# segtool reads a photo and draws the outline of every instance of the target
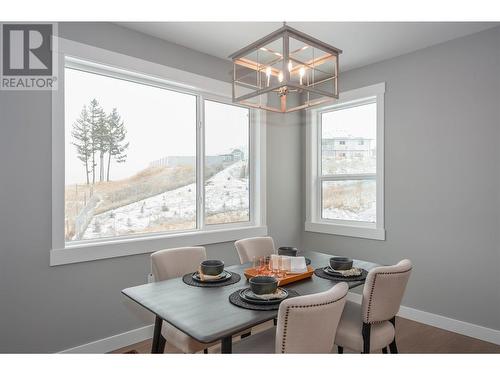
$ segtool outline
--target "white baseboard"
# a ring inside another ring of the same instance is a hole
[[[401,306],[398,316],[446,330],[478,339],[500,345],[500,331],[485,327],[476,325],[427,312],[404,306]],[[62,351],[59,353],[70,353],[74,354],[81,353],[107,353],[151,338],[153,334],[153,325],[149,325],[79,346]],[[356,293],[348,292],[348,300],[361,304],[361,295]]]
[[[124,347],[130,345],[152,338],[154,325],[150,325],[142,327],[136,329],[112,336],[76,347],[70,348],[60,352],[60,353],[71,354],[96,354],[107,353]]]
[[[478,339],[500,345],[500,331],[485,327],[457,320],[443,316],[427,312],[404,306],[401,306],[398,316],[422,323],[449,331],[453,332]],[[361,303],[361,295],[356,293],[348,292],[348,300],[358,303]]]

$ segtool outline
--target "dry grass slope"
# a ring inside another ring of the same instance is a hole
[[[99,202],[94,213],[98,214],[139,201],[146,198],[190,184],[195,182],[196,175],[194,167],[189,166],[169,167],[163,166],[161,167],[149,167],[128,178],[120,180],[105,182],[99,182],[93,185],[66,185],[65,192],[66,232],[66,239],[71,239],[74,234],[74,222],[76,217],[89,199],[93,194],[99,198]],[[205,169],[207,178],[209,178],[213,175],[220,169],[212,168]]]

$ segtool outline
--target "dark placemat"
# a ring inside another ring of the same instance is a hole
[[[229,300],[232,304],[242,308],[253,310],[265,311],[278,310],[280,303],[271,305],[262,305],[252,304],[245,301],[240,297],[240,291],[246,288],[242,288],[234,292],[229,296]],[[286,288],[282,289],[286,289],[289,295],[286,299],[299,296],[299,293],[294,290]]]
[[[367,277],[368,271],[362,269],[362,273],[360,276],[342,277],[340,276],[338,277],[330,275],[324,272],[323,267],[315,269],[314,274],[319,277],[325,279],[329,279],[327,280],[342,282],[364,281]]]
[[[183,282],[188,285],[192,286],[201,287],[220,287],[234,284],[240,281],[241,277],[238,273],[232,272],[226,270],[226,272],[230,273],[232,276],[228,279],[224,281],[218,282],[214,282],[206,283],[197,281],[192,278],[193,273],[189,273],[183,276]]]

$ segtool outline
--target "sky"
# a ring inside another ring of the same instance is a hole
[[[147,167],[150,162],[166,156],[196,154],[196,96],[175,92],[159,88],[68,68],[65,68],[65,149],[66,165],[65,170],[66,184],[85,183],[85,167],[77,158],[77,154],[71,138],[72,125],[80,115],[83,106],[95,98],[107,114],[115,107],[121,116],[127,130],[126,140],[130,142],[125,163],[119,164],[112,161],[110,171],[112,181],[128,177]],[[240,148],[248,143],[248,109],[206,101],[206,108],[206,155],[212,155],[230,152],[234,148]]]
[[[372,104],[363,105],[334,111],[323,114],[322,123],[322,138],[345,137],[361,137],[376,140],[376,103],[370,103]],[[373,142],[373,146],[375,146],[375,142]]]

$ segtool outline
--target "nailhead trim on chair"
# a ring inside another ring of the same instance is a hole
[[[292,308],[305,308],[322,306],[331,304],[339,301],[343,299],[348,294],[346,293],[345,295],[335,300],[319,304],[303,305],[291,305],[287,307],[285,314],[284,330],[283,334],[282,349],[281,353],[285,353],[286,339],[288,321],[289,311]]]
[[[373,295],[377,278],[378,275],[390,275],[401,274],[409,272],[413,269],[412,268],[411,266],[408,270],[396,272],[385,272],[375,273],[375,274],[372,286],[370,291],[370,295],[367,310],[366,318],[364,321],[371,324],[375,324],[380,323],[385,321],[386,320],[383,321],[369,322],[369,318],[371,306],[373,298]]]

